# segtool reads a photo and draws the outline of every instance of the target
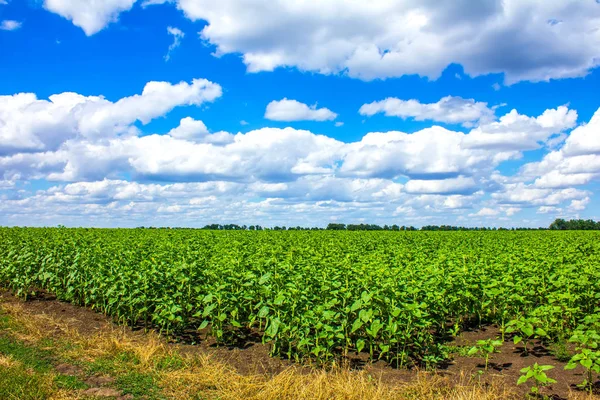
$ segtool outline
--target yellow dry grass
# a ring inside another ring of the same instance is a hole
[[[13,367],[16,365],[16,361],[12,359],[12,357],[11,356],[7,356],[0,354],[0,368],[8,368]]]
[[[18,328],[14,333],[19,339],[37,342],[44,338],[60,336],[74,344],[73,349],[64,350],[65,357],[91,360],[125,351],[134,354],[140,363],[136,367],[140,372],[151,373],[158,377],[162,393],[167,399],[274,400],[365,400],[369,399],[388,400],[506,400],[522,398],[499,382],[482,386],[467,376],[446,377],[430,373],[419,373],[408,383],[387,384],[363,371],[353,371],[343,368],[306,371],[293,366],[275,375],[243,375],[224,363],[204,354],[180,355],[174,347],[169,346],[155,333],[142,334],[111,326],[91,335],[83,335],[67,321],[58,320],[48,315],[30,313],[18,302],[3,302],[0,306]],[[179,357],[183,364],[173,369],[158,368],[159,361],[166,357]],[[59,391],[51,398],[55,400],[76,399],[81,398],[78,392]],[[598,399],[579,393],[572,393],[571,400]],[[0,367],[11,360],[0,358]]]
[[[203,393],[206,398],[229,400],[247,399],[252,400],[269,400],[273,399],[290,400],[302,399],[329,400],[379,399],[384,400],[424,399],[473,400],[509,399],[517,397],[498,386],[482,387],[464,380],[464,385],[452,383],[446,378],[431,374],[420,374],[413,382],[391,386],[383,383],[363,371],[358,372],[341,369],[330,371],[319,370],[306,374],[292,367],[274,376],[267,377],[259,376],[242,376],[223,365],[215,362],[209,358],[206,358],[192,369],[168,372],[164,376],[163,386],[169,398],[178,399],[189,399],[196,393]]]

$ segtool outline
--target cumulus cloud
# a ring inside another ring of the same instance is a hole
[[[477,185],[473,178],[460,176],[456,178],[437,180],[411,180],[406,183],[405,189],[408,193],[429,194],[454,194],[458,193],[469,194],[475,192],[477,189]]]
[[[576,128],[570,134],[565,143],[564,149],[564,154],[568,156],[573,156],[589,154],[600,154],[600,107],[595,113],[589,122],[589,123]]]
[[[294,121],[323,121],[334,120],[337,116],[337,114],[326,108],[317,108],[317,104],[310,106],[297,101],[285,98],[279,101],[272,101],[266,106],[265,118],[270,120],[291,122]]]
[[[372,116],[378,113],[383,113],[387,116],[391,116],[400,117],[404,119],[413,118],[418,121],[428,120],[454,124],[472,124],[482,121],[489,121],[494,119],[494,110],[488,107],[486,102],[477,102],[472,99],[466,99],[459,97],[447,96],[434,103],[422,103],[416,99],[404,100],[396,98],[390,98],[362,105],[359,111],[360,115]]]
[[[560,134],[564,131],[575,126],[577,119],[577,112],[565,106],[561,106],[555,109],[546,110],[543,114],[537,117],[531,117],[520,114],[514,109],[499,119],[499,121],[483,124],[473,129],[465,140],[465,147],[484,149],[484,148],[511,151],[533,150],[539,148],[554,135]]]
[[[180,139],[188,139],[201,138],[209,134],[208,128],[206,126],[203,122],[199,120],[195,120],[190,117],[186,117],[180,120],[180,125],[169,132],[169,136]]]
[[[211,133],[203,122],[190,117],[186,117],[181,120],[179,126],[169,131],[168,135],[174,138],[196,142],[200,142],[216,144],[225,144],[233,142],[234,138],[234,135],[223,131]]]
[[[544,155],[541,161],[528,163],[522,166],[519,175],[523,180],[534,181],[533,187],[541,188],[565,188],[587,184],[600,178],[600,144],[598,132],[600,132],[600,109],[598,109],[588,123],[580,125],[571,131],[560,149],[554,150]]]
[[[101,96],[86,96],[68,92],[50,96],[48,100],[42,100],[32,93],[23,93],[5,96],[0,96],[0,155],[15,153],[21,151],[34,151],[53,150],[69,139],[78,137],[89,138],[110,137],[137,133],[137,128],[131,124],[138,121],[145,125],[153,119],[164,115],[177,106],[194,105],[198,106],[206,102],[210,102],[221,96],[222,91],[219,85],[203,79],[195,79],[190,83],[182,82],[175,84],[164,82],[150,82],[146,84],[141,94],[123,98],[113,103]]]
[[[309,131],[290,128],[264,128],[235,133],[212,131],[199,119],[184,117],[166,134],[152,134],[139,127],[181,105],[201,105],[221,96],[221,86],[204,80],[195,80],[190,83],[149,82],[140,94],[112,101],[99,97],[64,92],[42,101],[31,93],[0,96],[0,223],[9,223],[26,215],[37,222],[43,213],[72,218],[93,224],[109,216],[139,224],[145,213],[155,215],[154,224],[162,221],[215,222],[207,219],[215,215],[223,222],[252,221],[263,218],[274,223],[299,221],[302,213],[311,215],[311,224],[321,225],[319,218],[388,223],[391,215],[417,225],[428,223],[460,223],[462,218],[498,217],[488,219],[493,225],[523,210],[535,210],[539,213],[579,212],[591,204],[593,194],[582,186],[600,177],[600,159],[594,147],[596,117],[568,132],[575,125],[576,113],[566,107],[548,110],[538,116],[526,116],[512,111],[495,122],[483,123],[469,132],[461,132],[434,126],[411,133],[396,131],[368,133],[358,140],[348,143]],[[567,135],[564,145],[547,153],[540,161],[526,164],[516,175],[504,176],[497,169],[504,161],[519,158],[534,142],[537,146],[559,133]],[[35,192],[16,189],[34,178],[54,182],[50,189]],[[482,132],[501,138],[495,146],[474,146],[471,137]],[[505,144],[522,137],[521,143]]]
[[[169,61],[172,53],[176,48],[180,46],[181,42],[181,41],[185,36],[184,32],[177,28],[169,26],[167,29],[168,34],[173,36],[173,43],[169,46],[168,51],[164,58],[166,60],[164,61]]]
[[[498,216],[497,215],[501,212],[497,210],[490,208],[482,208],[477,212],[473,214],[471,214],[471,216],[488,217]]]
[[[590,201],[590,197],[585,197],[585,198],[577,200],[577,199],[571,201],[571,202],[568,208],[572,211],[582,211],[586,208]]]
[[[470,175],[477,171],[482,171],[493,167],[501,162],[513,157],[517,154],[511,153],[464,148],[463,143],[467,135],[461,132],[452,131],[438,126],[434,126],[410,134],[396,131],[368,133],[358,142],[348,144],[346,152],[340,172],[345,174],[368,177],[382,177],[391,178],[403,175],[415,179],[440,179],[455,178],[461,175]]]
[[[173,3],[192,21],[203,20],[207,22],[201,33],[202,39],[216,47],[215,55],[234,53],[241,54],[249,72],[271,71],[279,67],[293,67],[325,74],[344,73],[352,77],[368,80],[415,74],[434,79],[451,63],[461,64],[468,75],[475,76],[504,72],[506,85],[521,81],[539,81],[584,76],[599,63],[600,38],[596,30],[600,17],[600,5],[593,1],[568,0],[560,2],[507,0],[488,0],[475,3],[465,0],[446,3],[413,0],[357,2],[349,3],[344,0],[292,3],[286,0],[266,1],[223,0],[218,2],[207,0],[145,0],[142,5]],[[136,0],[109,0],[91,3],[74,0],[44,0],[45,8],[70,20],[90,36],[118,19],[120,13],[131,9]]]
[[[13,20],[3,20],[0,24],[0,30],[11,31],[17,30],[17,29],[21,28],[22,24],[21,22]]]
[[[44,6],[47,10],[57,14],[71,21],[75,25],[81,28],[88,37],[102,30],[110,23],[116,22],[120,13],[131,9],[136,0],[106,0],[90,2],[85,2],[78,0],[44,0]]]
[[[600,6],[597,2],[573,0],[557,2],[508,0],[470,1],[464,0],[447,3],[409,0],[395,1],[348,2],[344,0],[292,3],[286,0],[260,1],[226,0],[216,2],[208,0],[176,0],[177,6],[191,20],[203,20],[208,23],[201,33],[203,39],[216,47],[216,55],[240,52],[249,72],[270,71],[279,67],[291,67],[327,74],[343,72],[350,76],[366,80],[416,74],[434,79],[451,63],[461,64],[468,75],[475,76],[493,73],[504,73],[507,84],[525,80],[538,81],[582,76],[598,65],[600,41],[596,28],[600,19]],[[562,21],[551,25],[549,20]]]

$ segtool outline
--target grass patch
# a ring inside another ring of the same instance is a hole
[[[17,364],[13,366],[4,367],[0,366],[0,398],[8,400],[38,400],[47,399],[53,391],[52,382],[47,375],[37,372],[21,364]]]
[[[0,336],[0,354],[8,356],[22,364],[26,368],[30,368],[39,373],[44,373],[49,372],[52,368],[50,360],[52,354],[48,351],[40,349],[34,346],[28,346],[21,342],[5,337]]]
[[[121,351],[115,354],[107,354],[100,357],[89,363],[85,363],[86,370],[89,375],[99,374],[104,375],[117,375],[127,373],[133,367],[139,363],[134,354],[127,351]]]
[[[86,389],[88,388],[88,385],[81,381],[78,377],[69,375],[64,375],[60,374],[54,378],[54,382],[57,387],[61,389],[73,390]]]
[[[164,399],[159,394],[160,391],[157,385],[155,377],[151,374],[135,372],[131,372],[124,375],[119,376],[116,381],[116,386],[125,394],[130,394],[137,398],[143,396],[148,399]]]

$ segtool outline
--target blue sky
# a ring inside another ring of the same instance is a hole
[[[600,4],[596,1],[460,1],[440,6],[435,2],[399,1],[292,3],[287,1],[199,0],[103,0],[90,5],[74,0],[0,0],[0,161],[0,225],[139,226],[200,226],[210,223],[323,226],[330,222],[367,222],[405,225],[450,224],[473,226],[546,226],[556,217],[600,219],[597,191],[600,174],[600,28]]]

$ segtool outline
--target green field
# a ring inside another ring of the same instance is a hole
[[[593,332],[600,332],[600,232],[505,231],[485,232],[382,232],[145,230],[38,228],[0,228],[0,285],[26,298],[41,288],[56,295],[59,299],[90,307],[114,317],[121,323],[158,328],[167,334],[195,328],[226,344],[253,330],[271,345],[272,355],[326,362],[350,352],[362,352],[372,359],[383,359],[395,365],[434,365],[446,358],[444,343],[465,329],[495,323],[502,333],[525,344],[537,338],[548,342],[564,342],[577,332],[580,348],[595,349]]]

